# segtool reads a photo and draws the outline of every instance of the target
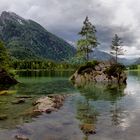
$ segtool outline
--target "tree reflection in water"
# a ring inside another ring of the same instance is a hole
[[[121,111],[122,113],[122,109],[118,107],[118,101],[125,95],[124,92],[126,85],[108,84],[98,83],[85,83],[87,84],[76,85],[77,89],[79,90],[81,95],[82,95],[82,99],[79,99],[78,103],[77,101],[77,118],[81,121],[80,128],[85,135],[85,140],[88,140],[88,136],[91,134],[95,134],[96,132],[96,125],[98,120],[98,116],[99,116],[101,112],[97,108],[97,103],[95,107],[95,103],[98,101],[109,101],[111,106],[110,111],[110,115],[112,123],[112,125],[119,125],[121,122],[122,116]],[[104,109],[103,111],[105,111]]]

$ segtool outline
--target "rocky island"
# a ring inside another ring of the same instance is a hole
[[[122,84],[122,83],[126,84],[127,77],[125,72],[124,69],[125,71],[125,66],[124,66],[120,64],[112,64],[108,62],[98,62],[94,61],[96,62],[89,62],[85,65],[81,66],[70,78],[71,81],[75,84],[77,84],[89,82],[96,82],[111,83],[115,83]]]

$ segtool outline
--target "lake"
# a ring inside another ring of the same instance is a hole
[[[0,120],[0,140],[15,140],[15,135],[23,135],[27,136],[31,140],[96,140],[140,140],[140,132],[139,134],[140,125],[140,72],[136,71],[132,71],[128,72],[127,86],[123,85],[119,86],[112,84],[113,85],[99,84],[88,83],[85,85],[74,85],[68,80],[69,76],[74,72],[70,71],[47,72],[43,71],[41,72],[39,71],[33,72],[28,71],[18,72],[17,78],[20,83],[14,86],[0,85],[0,93],[8,92],[8,94],[4,94],[0,96],[0,114],[6,114],[9,118],[5,120]],[[50,114],[43,114],[35,118],[31,118],[23,115],[25,111],[31,108],[33,101],[40,97],[49,94],[67,94],[69,95],[66,99],[63,106],[57,112],[53,112]],[[84,124],[91,124],[95,129],[96,134],[85,134],[79,127]],[[16,105],[10,103],[20,95],[30,95],[32,98],[28,98],[24,104],[20,104]]]

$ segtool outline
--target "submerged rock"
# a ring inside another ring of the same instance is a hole
[[[13,104],[20,104],[25,103],[25,99],[19,99],[14,101],[10,102]]]
[[[16,98],[32,98],[34,96],[28,95],[21,95],[19,96],[14,97]]]
[[[28,140],[30,139],[23,135],[17,135],[15,136],[16,140]]]
[[[96,134],[95,126],[92,124],[84,123],[86,124],[82,124],[80,127],[80,128],[83,132],[85,134]]]
[[[33,118],[31,117],[36,117],[42,114],[43,113],[39,110],[35,110],[34,108],[30,108],[26,110],[22,113],[21,112],[21,116],[29,117]]]

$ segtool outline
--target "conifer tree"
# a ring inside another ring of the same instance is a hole
[[[87,16],[84,22],[83,21],[83,26],[80,32],[79,31],[79,36],[80,34],[82,38],[78,40],[77,44],[78,48],[78,51],[83,54],[86,60],[88,61],[89,59],[89,54],[92,50],[94,48],[98,45],[97,39],[95,33],[96,35],[96,29],[94,25],[93,26],[91,22],[90,22],[88,17]]]
[[[115,61],[117,64],[118,60],[118,55],[123,55],[124,53],[123,54],[124,51],[122,47],[122,43],[123,43],[121,38],[119,37],[118,36],[116,33],[112,40],[111,49],[111,55],[112,53],[115,57]]]

